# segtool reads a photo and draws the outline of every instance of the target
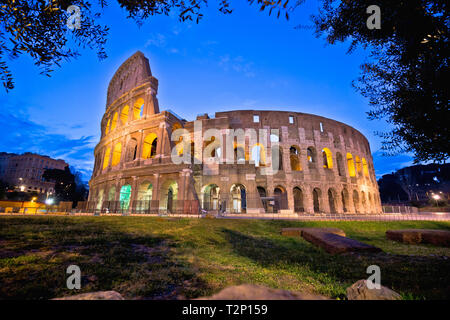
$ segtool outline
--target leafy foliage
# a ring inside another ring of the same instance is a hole
[[[100,11],[109,4],[107,0],[99,0],[95,1],[81,0],[0,0],[0,80],[7,91],[14,88],[14,80],[7,63],[7,58],[14,59],[23,54],[28,54],[33,60],[36,66],[41,67],[41,73],[47,76],[64,60],[75,58],[79,55],[78,47],[96,49],[99,60],[106,58],[105,45],[108,33],[108,27],[96,24],[101,15],[93,9],[94,6]],[[134,19],[139,26],[147,19],[152,16],[175,12],[181,21],[199,21],[203,16],[202,11],[208,4],[207,0],[117,0],[120,6],[128,12],[128,18]],[[248,0],[250,4],[255,2],[263,10],[268,9],[270,14],[274,9],[278,9],[278,17],[283,11],[288,19],[288,0],[269,1],[265,0]],[[79,29],[70,30],[67,26],[67,21],[70,16],[66,10],[71,4],[79,7],[81,11],[81,25]],[[227,15],[232,12],[229,0],[219,0],[218,10]]]
[[[388,155],[400,152],[412,152],[415,156],[415,162],[432,160],[442,162],[449,158],[450,142],[448,123],[450,116],[448,106],[449,97],[447,88],[449,81],[448,50],[448,6],[445,0],[426,1],[422,0],[397,1],[381,0],[347,1],[323,0],[321,11],[314,19],[318,36],[325,35],[327,42],[332,44],[350,39],[351,43],[349,53],[359,46],[371,49],[370,61],[361,66],[361,75],[354,83],[355,88],[368,99],[373,109],[368,113],[369,119],[386,119],[393,127],[391,132],[377,133],[384,138],[383,149]],[[366,25],[366,21],[369,16],[365,11],[369,5],[378,5],[381,10],[381,29],[369,30]]]

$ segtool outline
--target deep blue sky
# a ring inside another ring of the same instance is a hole
[[[351,86],[351,81],[357,78],[360,64],[367,58],[367,52],[359,50],[347,55],[348,44],[326,45],[324,40],[315,38],[311,29],[293,29],[298,24],[311,25],[310,14],[316,11],[317,1],[309,0],[298,8],[289,21],[271,16],[242,0],[233,2],[234,12],[230,15],[220,14],[212,2],[200,24],[179,22],[175,16],[162,16],[151,18],[140,28],[112,0],[100,21],[109,26],[110,30],[106,47],[108,58],[102,61],[98,60],[94,51],[82,50],[80,58],[62,64],[62,68],[56,69],[51,78],[42,76],[29,58],[24,56],[10,63],[17,87],[8,93],[0,90],[0,124],[4,132],[0,144],[0,151],[15,152],[36,152],[64,159],[81,171],[85,180],[89,179],[94,162],[93,149],[100,137],[100,121],[105,109],[107,85],[119,65],[138,49],[149,58],[152,73],[159,81],[159,97],[160,109],[169,109],[191,121],[197,114],[236,109],[266,109],[289,110],[317,114],[347,123],[362,132],[369,140],[374,157],[376,174],[381,175],[410,164],[410,156],[381,157],[380,140],[373,132],[387,130],[386,122],[367,120],[368,103]]]

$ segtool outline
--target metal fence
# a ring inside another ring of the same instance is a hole
[[[391,213],[410,214],[416,214],[420,211],[419,210],[417,207],[409,206],[384,206],[382,207],[383,213]]]

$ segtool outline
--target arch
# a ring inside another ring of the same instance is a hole
[[[328,169],[332,169],[333,167],[332,153],[331,152],[328,148],[323,148],[322,152],[323,160],[323,167]]]
[[[154,133],[149,133],[144,139],[143,147],[142,152],[142,158],[145,159],[154,158],[156,154],[157,138],[156,134]]]
[[[338,173],[339,176],[344,176],[345,174],[344,168],[343,161],[341,153],[337,152],[336,154],[336,158]]]
[[[365,194],[365,193],[363,190],[361,193],[361,209],[363,213],[366,213],[367,209],[367,200]]]
[[[146,180],[139,185],[138,190],[137,200],[142,201],[150,201],[152,200],[153,188],[152,184]]]
[[[131,185],[127,184],[126,184],[122,186],[120,190],[120,195],[119,199],[120,203],[120,208],[125,211],[127,211],[129,208],[131,196],[131,190],[132,192]]]
[[[357,213],[361,212],[360,211],[359,196],[359,195],[357,191],[355,189],[353,192],[353,202],[356,214]]]
[[[314,147],[308,147],[307,150],[307,159],[309,163],[315,163],[316,161],[316,152]]]
[[[102,208],[104,193],[104,189],[102,189],[98,191],[97,202],[96,208],[97,210],[101,210]]]
[[[245,163],[246,160],[245,149],[242,145],[234,143],[234,158],[236,161],[236,163]]]
[[[108,194],[108,201],[115,201],[116,192],[116,188],[117,187],[113,186],[109,189]]]
[[[208,210],[217,210],[219,209],[220,197],[220,188],[215,184],[208,184],[210,185],[205,185],[202,189],[202,205],[203,209]]]
[[[141,119],[143,115],[144,105],[144,100],[141,98],[140,98],[136,100],[133,107],[133,118],[136,120]]]
[[[114,166],[118,165],[120,162],[121,158],[122,146],[120,142],[116,144],[115,145],[113,151],[111,165]]]
[[[105,129],[105,134],[108,134],[110,129],[111,121],[111,119],[108,119]]]
[[[257,143],[253,145],[251,149],[251,160],[254,161],[255,166],[257,167],[261,166],[265,166],[266,162],[266,153],[263,145],[259,143]]]
[[[129,110],[129,106],[127,105],[121,110],[120,117],[120,118],[122,125],[126,124],[128,120]]]
[[[161,191],[161,198],[160,202],[162,205],[161,210],[165,210],[169,213],[171,213],[175,212],[177,208],[178,190],[178,185],[176,181],[172,180],[167,180],[162,184]]]
[[[355,156],[356,170],[358,174],[361,173],[362,170],[361,161],[359,157],[360,156]]]
[[[294,212],[304,212],[303,195],[303,194],[302,190],[298,187],[294,187],[293,189],[294,205]]]
[[[287,209],[288,207],[287,193],[285,188],[282,186],[278,186],[274,188],[274,194],[276,202],[275,203],[275,209],[277,209],[277,211]]]
[[[329,207],[330,213],[335,213],[337,212],[336,207],[336,193],[334,189],[333,188],[329,188],[328,193],[328,197]]]
[[[110,155],[111,151],[111,148],[109,147],[108,146],[105,152],[103,163],[103,169],[107,168],[109,164]]]
[[[113,116],[111,124],[111,128],[110,130],[111,132],[114,131],[117,126],[118,117],[118,113],[116,111]]]
[[[354,177],[356,176],[355,167],[352,154],[350,153],[346,153],[347,163],[349,174],[350,177]]]
[[[346,188],[344,188],[341,193],[341,197],[343,210],[344,213],[350,211],[348,210],[349,206],[349,194]]]
[[[318,188],[314,188],[313,191],[313,205],[314,211],[315,213],[319,213],[321,209],[320,206],[320,202],[321,190]]]
[[[233,184],[230,189],[231,198],[232,204],[231,206],[232,212],[237,213],[245,213],[246,211],[246,204],[247,199],[246,194],[246,189],[244,185],[242,184]]]
[[[371,193],[368,192],[368,212],[372,212],[373,205]]]
[[[257,186],[258,196],[259,194],[260,199],[265,211],[267,212],[268,210],[268,206],[267,199],[264,199],[268,196],[267,195],[265,188],[261,186]]]
[[[134,138],[133,138],[129,140],[127,147],[126,161],[132,161],[136,159],[137,155],[137,140]]]
[[[369,173],[368,166],[367,162],[365,158],[362,158],[362,161],[363,173],[365,177],[369,177]]]
[[[297,146],[291,146],[290,149],[290,162],[291,170],[294,171],[300,171],[302,170],[300,162],[300,148]]]

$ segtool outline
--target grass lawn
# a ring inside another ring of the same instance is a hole
[[[366,267],[373,264],[379,265],[381,269],[381,284],[396,290],[408,299],[450,299],[450,249],[428,245],[405,245],[385,239],[385,231],[389,229],[412,228],[436,228],[450,230],[450,222],[307,222],[256,220],[188,219],[176,219],[141,217],[25,217],[1,216],[0,221],[0,299],[46,299],[75,293],[66,288],[66,267],[74,263],[80,267],[82,275],[82,287],[76,293],[104,290],[116,290],[128,299],[174,299],[193,298],[214,293],[227,286],[245,283],[261,284],[272,287],[321,294],[334,298],[344,298],[346,288],[358,280],[367,278]],[[343,229],[349,237],[380,247],[385,252],[376,254],[333,256],[299,238],[282,237],[280,233],[281,227],[311,226],[335,227]]]

